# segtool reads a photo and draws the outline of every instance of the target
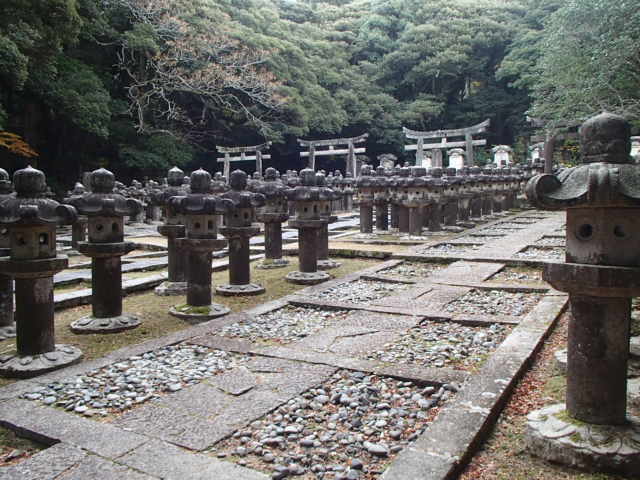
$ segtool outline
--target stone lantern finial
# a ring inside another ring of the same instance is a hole
[[[167,181],[169,186],[174,187],[179,187],[183,185],[184,181],[184,171],[176,166],[168,170]]]

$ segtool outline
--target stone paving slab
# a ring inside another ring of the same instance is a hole
[[[126,431],[107,423],[100,423],[90,420],[50,407],[40,406],[28,401],[19,399],[14,399],[1,404],[3,412],[0,421],[0,425],[11,429],[26,437],[47,444],[63,441],[105,457],[116,457],[129,451],[145,442],[146,438],[138,434]]]
[[[118,461],[133,468],[166,480],[269,480],[266,475],[234,464],[229,462],[221,461],[206,455],[190,453],[168,443],[155,440],[151,441],[128,454],[119,458]]]
[[[442,283],[467,282],[473,279],[473,281],[482,281],[486,280],[502,269],[505,265],[497,263],[457,261],[448,265],[445,269],[435,273],[431,281]]]
[[[95,455],[87,455],[84,459],[59,476],[55,477],[58,480],[86,480],[90,479],[111,480],[120,480],[124,479],[131,480],[149,480],[158,479],[159,477],[153,476],[133,470],[133,469],[102,458]]]
[[[0,480],[52,480],[60,478],[60,475],[73,469],[82,463],[87,457],[87,453],[76,447],[65,443],[59,443],[37,453],[19,464],[6,467],[0,469]]]

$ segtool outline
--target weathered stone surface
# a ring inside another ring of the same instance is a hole
[[[234,395],[241,395],[257,385],[257,377],[253,374],[245,367],[238,367],[227,371],[210,379],[209,382],[227,393]]]
[[[173,445],[159,441],[152,441],[117,460],[131,467],[157,477],[172,480],[186,479],[193,480],[228,479],[243,480],[268,480],[267,475],[227,462],[221,461],[210,456],[185,452],[185,451]]]
[[[87,455],[77,464],[56,478],[58,480],[86,480],[90,479],[111,480],[120,480],[124,479],[131,480],[151,480],[159,478],[139,472],[127,467],[104,459],[94,455]]]
[[[30,458],[16,465],[5,467],[0,469],[0,480],[52,480],[61,478],[60,475],[78,465],[87,458],[87,453],[74,446],[64,443],[59,443],[36,454]]]

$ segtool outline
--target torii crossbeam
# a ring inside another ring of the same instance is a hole
[[[479,134],[485,132],[490,125],[490,118],[478,124],[470,127],[455,129],[446,129],[430,131],[417,131],[402,127],[406,138],[418,140],[416,144],[405,146],[405,151],[416,151],[416,165],[422,165],[425,159],[424,150],[433,150],[432,161],[435,163],[429,166],[442,167],[442,150],[454,148],[466,148],[466,161],[467,165],[473,165],[474,161],[474,154],[473,147],[486,145],[486,139],[474,140],[473,135]],[[438,143],[433,143],[425,144],[424,139],[435,139],[436,137],[442,140]],[[452,137],[464,137],[465,141],[459,141],[449,142],[448,139]]]
[[[224,154],[224,157],[218,158],[217,163],[224,163],[223,171],[224,176],[228,179],[230,174],[230,162],[251,161],[255,161],[256,171],[262,176],[263,171],[262,160],[271,158],[271,154],[263,154],[262,151],[270,148],[272,141],[267,142],[259,145],[240,147],[227,147],[217,146],[216,148],[219,152]],[[239,156],[230,156],[235,153],[239,153]]]
[[[308,151],[304,151],[300,152],[300,158],[309,157],[308,168],[315,170],[315,156],[347,155],[346,162],[346,172],[351,172],[352,177],[356,177],[356,168],[355,155],[361,153],[366,153],[366,147],[355,148],[355,144],[364,143],[369,136],[368,132],[356,137],[321,140],[307,140],[297,139],[300,146],[308,148]],[[329,147],[326,149],[317,150],[317,147]],[[346,147],[336,149],[337,146],[346,146]]]

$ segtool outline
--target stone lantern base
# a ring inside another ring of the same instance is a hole
[[[341,263],[334,260],[328,259],[321,259],[323,260],[318,259],[317,262],[317,266],[318,270],[328,270],[340,267],[342,265]]]
[[[186,294],[187,290],[188,282],[174,282],[166,281],[161,284],[155,288],[154,293],[159,296],[178,296]]]
[[[56,344],[55,350],[41,354],[29,356],[20,356],[15,352],[0,356],[0,375],[8,377],[19,378],[28,378],[36,376],[61,368],[77,363],[82,359],[83,355],[80,349],[70,345]]]
[[[255,295],[257,295],[265,292],[265,288],[261,285],[256,283],[250,283],[246,284],[226,284],[216,287],[215,292],[218,294],[225,296]]]
[[[124,314],[122,315],[113,317],[99,318],[92,316],[85,316],[71,323],[70,328],[72,332],[77,334],[100,333],[117,333],[126,330],[136,328],[142,323],[137,317],[130,315]]]
[[[177,305],[170,308],[169,313],[173,316],[192,323],[199,323],[225,315],[230,312],[230,309],[225,306],[220,304],[213,303],[205,306]]]
[[[291,272],[285,276],[285,280],[291,283],[303,285],[312,285],[316,284],[321,283],[331,278],[329,274],[325,272],[320,271],[312,272],[305,272],[295,271]]]
[[[265,258],[263,261],[256,265],[256,268],[261,269],[269,269],[282,268],[288,266],[290,262],[283,258],[273,259],[269,259]]]
[[[546,460],[584,469],[609,472],[632,476],[640,473],[640,419],[628,416],[628,424],[618,426],[589,424],[572,419],[567,413],[564,404],[555,404],[530,413],[527,417],[527,427],[525,438],[529,452]]]

